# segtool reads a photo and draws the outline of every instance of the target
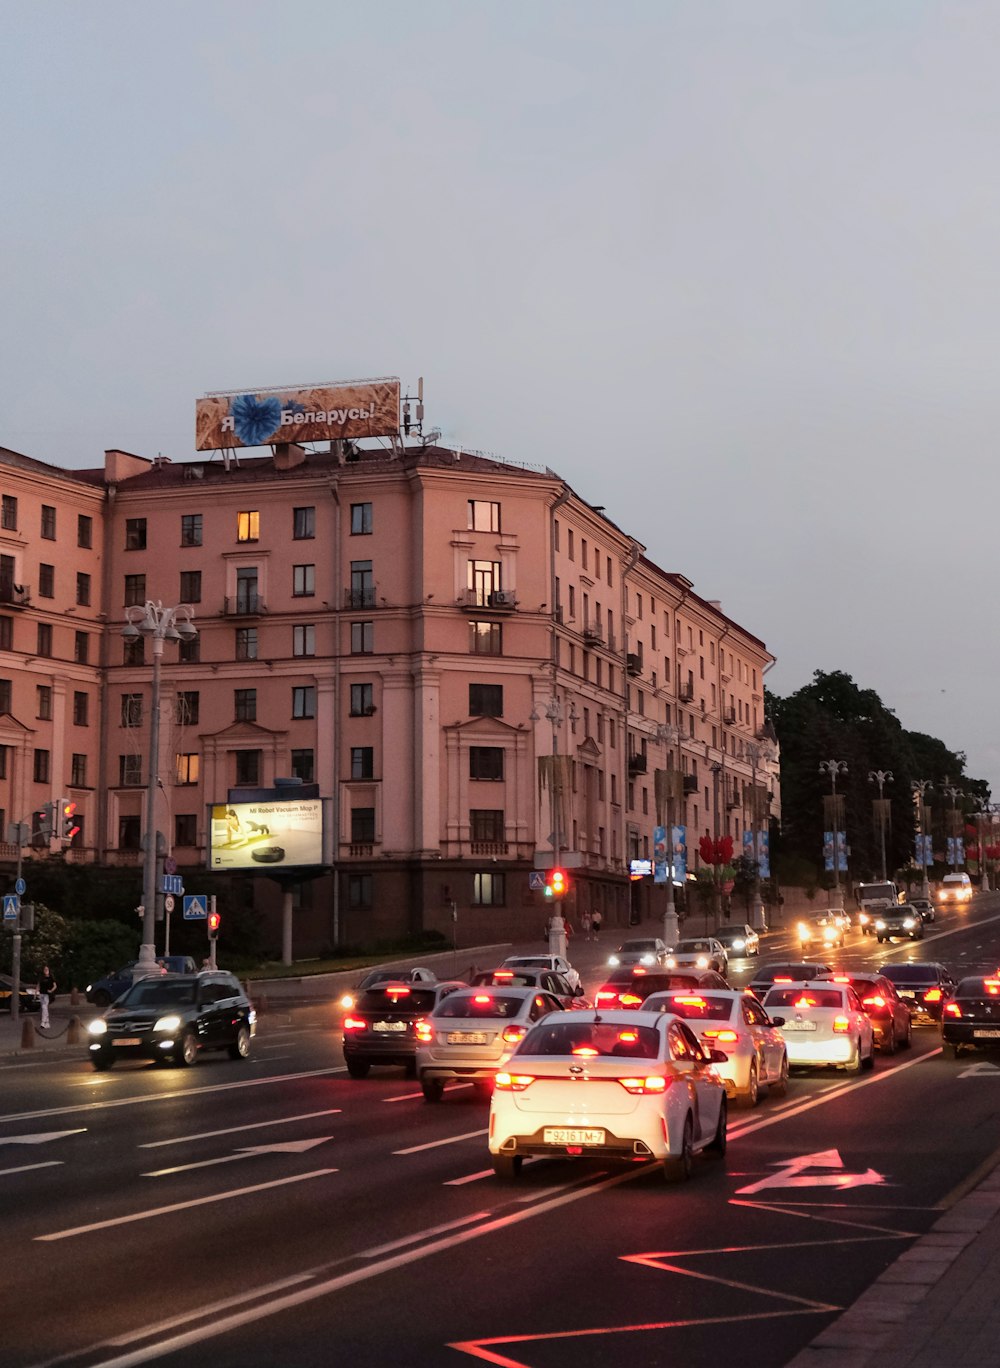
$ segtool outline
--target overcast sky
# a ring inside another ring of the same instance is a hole
[[[683,573],[778,655],[767,683],[787,695],[820,670],[843,669],[894,709],[904,726],[938,736],[1000,795],[1000,743],[993,717],[998,675],[996,414],[1000,324],[999,5],[993,0],[676,0],[272,1],[0,0],[0,444],[70,468],[100,464],[106,447],[192,459],[195,398],[205,391],[396,374],[407,384],[424,375],[428,421],[454,441],[517,461],[548,465],[639,540],[662,568]]]

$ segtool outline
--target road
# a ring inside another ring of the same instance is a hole
[[[0,1170],[5,1251],[0,1359],[10,1368],[169,1365],[411,1365],[487,1363],[535,1368],[586,1368],[624,1358],[637,1365],[714,1362],[732,1353],[750,1368],[780,1368],[938,1217],[996,1150],[1000,1112],[1000,1068],[987,1060],[943,1058],[935,1029],[918,1028],[912,1051],[878,1060],[873,1074],[795,1073],[787,1098],[731,1115],[728,1160],[701,1162],[691,1184],[673,1188],[648,1169],[600,1172],[562,1160],[528,1162],[518,1184],[499,1184],[489,1169],[485,1146],[487,1110],[468,1087],[449,1089],[441,1106],[428,1106],[401,1070],[377,1070],[364,1082],[347,1079],[331,1011],[265,1015],[249,1062],[210,1055],[189,1070],[125,1066],[99,1076],[82,1060],[19,1060],[1,1067]],[[903,958],[939,958],[961,972],[996,968],[1000,946],[1000,896],[983,895],[968,911],[948,913],[920,945],[881,947],[856,935],[836,960],[854,966]],[[604,945],[574,947],[589,987],[595,986]],[[782,958],[788,938],[772,932],[761,960]],[[734,966],[734,982],[749,978],[753,960]]]

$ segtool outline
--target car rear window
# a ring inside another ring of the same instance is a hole
[[[937,982],[939,978],[939,972],[935,967],[927,965],[886,964],[880,971],[886,978],[895,983],[930,983]]]
[[[799,1009],[816,1007],[837,1009],[843,1007],[843,995],[840,990],[797,987],[789,989],[785,988],[777,988],[769,990],[763,1005],[769,1010],[775,1007],[787,1007]]]
[[[971,977],[960,980],[955,990],[954,997],[962,999],[979,999],[1000,997],[1000,979],[994,978]]]
[[[731,1019],[734,1002],[733,998],[722,998],[690,991],[655,995],[655,1000],[647,999],[643,1006],[645,1010],[654,1010],[670,1012],[685,1019],[723,1021]]]
[[[413,989],[399,985],[393,985],[365,990],[358,998],[357,1009],[363,1011],[384,1011],[396,1009],[404,1011],[427,1012],[432,1011],[435,1003],[435,991],[425,989]]]
[[[706,940],[695,940],[681,940],[676,947],[676,953],[711,952],[712,946],[710,942]]]
[[[525,1001],[524,997],[492,992],[484,992],[469,996],[453,995],[441,1002],[434,1013],[435,1017],[460,1018],[507,1018],[516,1016]]]
[[[551,1021],[546,1020],[534,1027],[526,1036],[516,1051],[517,1055],[576,1055],[582,1058],[595,1057],[621,1057],[633,1059],[654,1059],[658,1057],[660,1037],[657,1029],[650,1027],[595,1022],[589,1023]]]

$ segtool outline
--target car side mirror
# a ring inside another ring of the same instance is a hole
[[[772,1025],[779,1028],[785,1024],[785,1017],[773,1016],[770,1019]]]
[[[584,989],[582,984],[578,984],[574,991],[574,995],[577,997],[581,997],[584,996]]]

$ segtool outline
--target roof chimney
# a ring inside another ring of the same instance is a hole
[[[300,445],[293,443],[277,443],[274,448],[274,464],[276,469],[283,470],[290,470],[304,463],[306,456],[305,448]]]

